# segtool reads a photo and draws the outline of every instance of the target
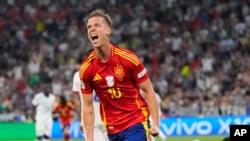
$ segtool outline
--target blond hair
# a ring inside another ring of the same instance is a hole
[[[98,9],[93,11],[88,15],[87,21],[88,20],[93,17],[97,17],[98,16],[104,18],[105,22],[107,23],[110,28],[111,28],[112,22],[110,16],[103,11],[103,10]]]

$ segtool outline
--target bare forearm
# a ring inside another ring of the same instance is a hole
[[[148,106],[149,110],[152,120],[153,124],[158,125],[159,123],[159,107],[157,102],[156,97],[154,93],[150,94],[146,94],[146,99]]]
[[[144,82],[140,84],[139,85],[139,86],[142,90],[144,94],[146,102],[147,102],[149,111],[152,119],[152,124],[154,124],[154,126],[159,126],[159,109],[155,93],[152,85],[149,79]]]
[[[85,129],[86,134],[85,132],[87,139],[87,141],[93,141],[93,137],[94,121],[94,110],[93,106],[84,106],[83,109],[83,118],[82,116],[83,120]]]

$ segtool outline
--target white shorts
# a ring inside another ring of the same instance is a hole
[[[104,126],[105,125],[99,124],[95,124],[94,127],[93,135],[94,137],[94,141],[109,141],[106,129]],[[86,135],[85,138],[87,141]],[[85,128],[83,129],[85,130]],[[83,132],[85,133],[85,131]]]
[[[36,136],[41,136],[46,135],[50,137],[51,135],[52,130],[52,126],[53,122],[52,119],[50,120],[44,120],[38,121],[40,120],[36,121]]]
[[[93,131],[94,137],[94,141],[109,141],[106,129],[104,126],[105,125],[99,124],[97,125],[95,125],[94,128],[94,133]]]

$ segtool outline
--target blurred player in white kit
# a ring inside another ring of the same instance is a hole
[[[94,109],[95,113],[94,130],[94,141],[109,141],[108,138],[107,134],[106,129],[103,124],[101,120],[100,113],[100,103],[98,98],[95,93],[94,96]],[[84,127],[82,119],[83,113],[82,108],[81,108],[83,104],[83,97],[80,90],[80,82],[79,71],[78,71],[74,73],[73,79],[73,83],[72,90],[75,95],[76,95],[74,99],[75,99],[75,103],[79,103],[77,100],[80,99],[80,103],[79,105],[75,105],[79,108],[80,106],[80,112],[77,113],[79,119],[81,119],[80,124],[81,122],[81,128],[84,133]]]
[[[52,129],[53,119],[52,115],[53,109],[55,102],[56,98],[53,94],[49,93],[51,92],[51,88],[50,84],[41,84],[42,92],[37,93],[34,97],[32,101],[32,103],[36,108],[35,120],[36,122],[35,126],[36,132],[37,141],[49,141],[51,135]]]

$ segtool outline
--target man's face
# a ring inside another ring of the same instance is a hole
[[[52,89],[50,84],[43,84],[42,88],[43,88],[44,93],[49,94],[50,93]]]
[[[88,19],[87,25],[88,37],[94,48],[98,48],[109,42],[109,36],[111,32],[111,30],[107,23],[106,23],[104,18],[99,16],[95,17],[91,17],[90,19]]]

